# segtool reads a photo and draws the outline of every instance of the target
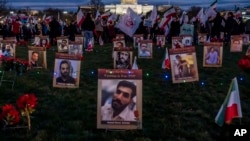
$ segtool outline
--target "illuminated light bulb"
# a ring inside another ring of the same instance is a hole
[[[168,75],[165,75],[166,80],[168,77]]]
[[[146,76],[149,76],[149,73],[146,73]]]
[[[112,71],[108,72],[111,74],[112,74]]]
[[[54,76],[58,75],[56,74],[58,73],[54,72]]]
[[[94,73],[94,71],[91,71],[92,76]]]

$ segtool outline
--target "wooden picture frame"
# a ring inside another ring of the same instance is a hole
[[[189,47],[193,45],[193,37],[190,35],[181,35],[182,37],[182,43],[184,46],[185,47]]]
[[[105,69],[98,69],[98,95],[97,100],[98,98],[97,109],[97,128],[100,129],[142,129],[142,74],[142,70],[127,70]],[[117,116],[114,116],[113,113],[108,111],[116,111],[111,107],[119,106],[116,100],[118,100],[117,95],[122,93],[123,98],[123,102],[124,106],[127,105]],[[125,99],[129,99],[129,103],[125,101]]]
[[[230,48],[230,52],[242,52],[243,47],[242,36],[240,35],[231,35],[231,41]]]
[[[54,67],[53,86],[53,87],[64,88],[79,88],[80,76],[81,58],[80,56],[66,54],[64,53],[56,53],[55,63]]]
[[[126,47],[125,40],[123,39],[113,39],[113,47],[116,48],[121,48]]]
[[[196,56],[195,47],[189,47],[187,48],[169,49],[170,59],[171,68],[172,80],[173,83],[182,83],[198,81],[199,80],[198,69],[197,65]]]
[[[249,43],[249,34],[242,34],[242,44],[245,45],[249,45],[250,41]]]
[[[198,33],[198,45],[203,45],[207,40],[207,34],[205,33]]]
[[[58,52],[64,53],[68,53],[68,49],[69,41],[68,37],[57,37],[57,42]]]
[[[115,40],[116,39],[121,39],[125,40],[125,35],[123,34],[116,34]]]
[[[139,44],[140,41],[143,40],[143,34],[134,34],[133,39],[133,46],[134,48],[138,48]]]
[[[151,40],[141,40],[139,44],[138,51],[138,58],[142,58],[149,59],[153,58],[153,41]]]
[[[44,47],[39,47],[29,46],[28,49],[28,56],[29,60],[30,68],[43,68],[47,69],[47,65],[46,52],[46,48]]]
[[[78,43],[82,43],[83,45],[84,41],[84,37],[81,35],[75,35],[75,41],[74,42]]]
[[[0,56],[8,57],[13,58],[17,57],[16,56],[16,42],[12,40],[2,40],[0,43]]]
[[[203,67],[220,67],[222,66],[223,52],[223,43],[221,42],[213,42],[207,43],[208,42],[204,43],[203,58]]]
[[[116,48],[118,47],[114,48],[114,61],[113,63],[114,69],[130,69],[132,68],[133,52],[132,48],[127,47],[121,48]]]
[[[172,48],[175,49],[180,48],[184,48],[184,44],[183,46],[182,41],[183,37],[179,36],[175,36],[177,37],[172,37]]]
[[[48,48],[50,47],[50,41],[49,36],[40,36],[39,39],[39,47],[43,47]]]
[[[156,46],[159,47],[164,47],[165,45],[166,39],[165,35],[157,35],[156,38]]]
[[[83,50],[83,44],[80,42],[70,42],[69,45],[69,49],[68,54],[73,55],[82,56]]]

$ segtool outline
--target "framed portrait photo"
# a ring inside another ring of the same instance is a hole
[[[114,48],[114,69],[130,69],[132,68],[132,64],[133,54],[132,48],[127,48],[129,47],[123,48],[116,48],[118,47]]]
[[[46,51],[46,48],[44,47],[37,47],[29,46],[28,49],[28,56],[29,60],[30,68],[43,68],[47,69]]]
[[[138,51],[138,58],[142,58],[151,59],[153,56],[153,44],[152,40],[141,40],[139,44]]]
[[[172,48],[175,49],[180,48],[184,48],[184,46],[182,42],[183,37],[178,37],[180,36],[176,37],[178,36],[174,37],[172,37]]]
[[[198,33],[198,45],[202,45],[206,42],[207,36],[207,34],[205,33]]]
[[[5,37],[4,40],[15,42],[17,42],[16,37]]]
[[[126,39],[113,39],[113,47],[116,48],[121,48],[126,47],[125,40]]]
[[[97,120],[97,128],[100,129],[142,129],[142,70],[130,70],[102,69],[98,69],[98,89]]]
[[[125,38],[124,34],[116,34],[116,38],[115,36],[116,39],[121,39],[125,40]]]
[[[79,88],[80,76],[81,59],[79,56],[66,54],[62,53],[56,53],[55,63],[54,67],[53,86],[53,87],[64,88]]]
[[[173,83],[182,83],[198,81],[199,80],[197,64],[196,57],[195,47],[188,47],[188,48],[170,49],[169,48],[170,60],[171,67],[172,79]]]
[[[164,47],[165,45],[165,35],[157,35],[156,38],[156,43],[157,47]]]
[[[48,36],[40,36],[39,39],[39,47],[43,47],[48,48],[50,47],[50,41]]]
[[[223,43],[221,42],[209,42],[211,43],[206,42],[204,43],[203,58],[203,67],[221,67],[222,65],[223,47]]]
[[[133,44],[134,48],[138,48],[138,46],[140,41],[143,40],[143,34],[134,34],[133,39]]]
[[[184,47],[188,47],[192,46],[193,41],[193,37],[190,35],[182,35],[182,45],[183,43]]]
[[[250,56],[250,47],[249,45],[246,52],[246,56]]]
[[[2,40],[0,43],[0,56],[8,57],[13,58],[17,57],[16,56],[16,42],[12,40]]]
[[[231,41],[230,52],[242,52],[243,45],[242,36],[240,35],[231,35]]]
[[[58,52],[65,53],[69,52],[68,51],[68,47],[69,43],[68,37],[57,37],[57,42]]]
[[[243,45],[249,45],[249,34],[244,34],[243,33],[242,38]]]
[[[73,55],[82,56],[83,50],[83,44],[79,42],[70,42],[69,47],[69,49],[68,54]]]
[[[84,37],[81,35],[75,35],[75,42],[80,43],[84,43]]]

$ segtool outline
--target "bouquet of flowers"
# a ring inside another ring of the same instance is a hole
[[[12,104],[7,104],[2,107],[2,112],[0,115],[0,122],[1,120],[4,124],[4,128],[5,127],[9,125],[17,125],[20,121],[20,115],[24,117],[26,117],[27,122],[29,131],[31,129],[31,125],[30,114],[32,114],[35,110],[36,105],[37,103],[37,99],[35,95],[33,94],[25,94],[21,96],[17,99],[17,106],[20,111],[20,113],[18,112]]]
[[[245,56],[239,60],[238,63],[238,67],[240,68],[247,73],[250,73],[250,56]]]
[[[19,74],[27,72],[29,66],[29,62],[28,61],[16,58],[15,59],[13,58],[1,56],[2,63],[1,66],[4,71],[15,71]]]

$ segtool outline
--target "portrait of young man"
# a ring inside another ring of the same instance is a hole
[[[5,56],[6,57],[15,57],[15,43],[7,42],[6,42],[3,40],[1,44],[1,55]]]
[[[134,48],[138,48],[139,46],[140,41],[143,40],[143,34],[135,34],[133,38],[133,44]]]
[[[142,40],[140,43],[138,50],[138,58],[152,58],[152,41]]]
[[[113,70],[102,69],[98,69],[98,97],[97,120],[97,128],[114,129],[141,129],[142,111],[142,70],[125,70],[122,72],[118,70],[113,69]],[[114,72],[110,75],[110,71]],[[116,77],[119,75],[121,77]]]
[[[79,88],[80,76],[81,58],[81,57],[77,55],[73,55],[62,53],[56,53],[55,63],[54,68],[53,87],[64,88]]]
[[[231,44],[230,51],[233,52],[241,52],[242,50],[242,39],[231,39]]]
[[[114,64],[114,68],[117,69],[131,69],[132,67],[132,51],[115,51]]]
[[[58,41],[57,39],[58,48],[58,52],[68,52],[68,39],[59,39]]]
[[[32,68],[45,68],[45,69],[47,68],[46,57],[46,50],[45,48],[37,47],[29,47],[28,53],[29,57],[29,61],[31,69]]]
[[[207,43],[208,42],[204,43],[204,47],[203,60],[203,66],[206,67],[220,67],[222,66],[223,44],[222,42],[213,42]]]

